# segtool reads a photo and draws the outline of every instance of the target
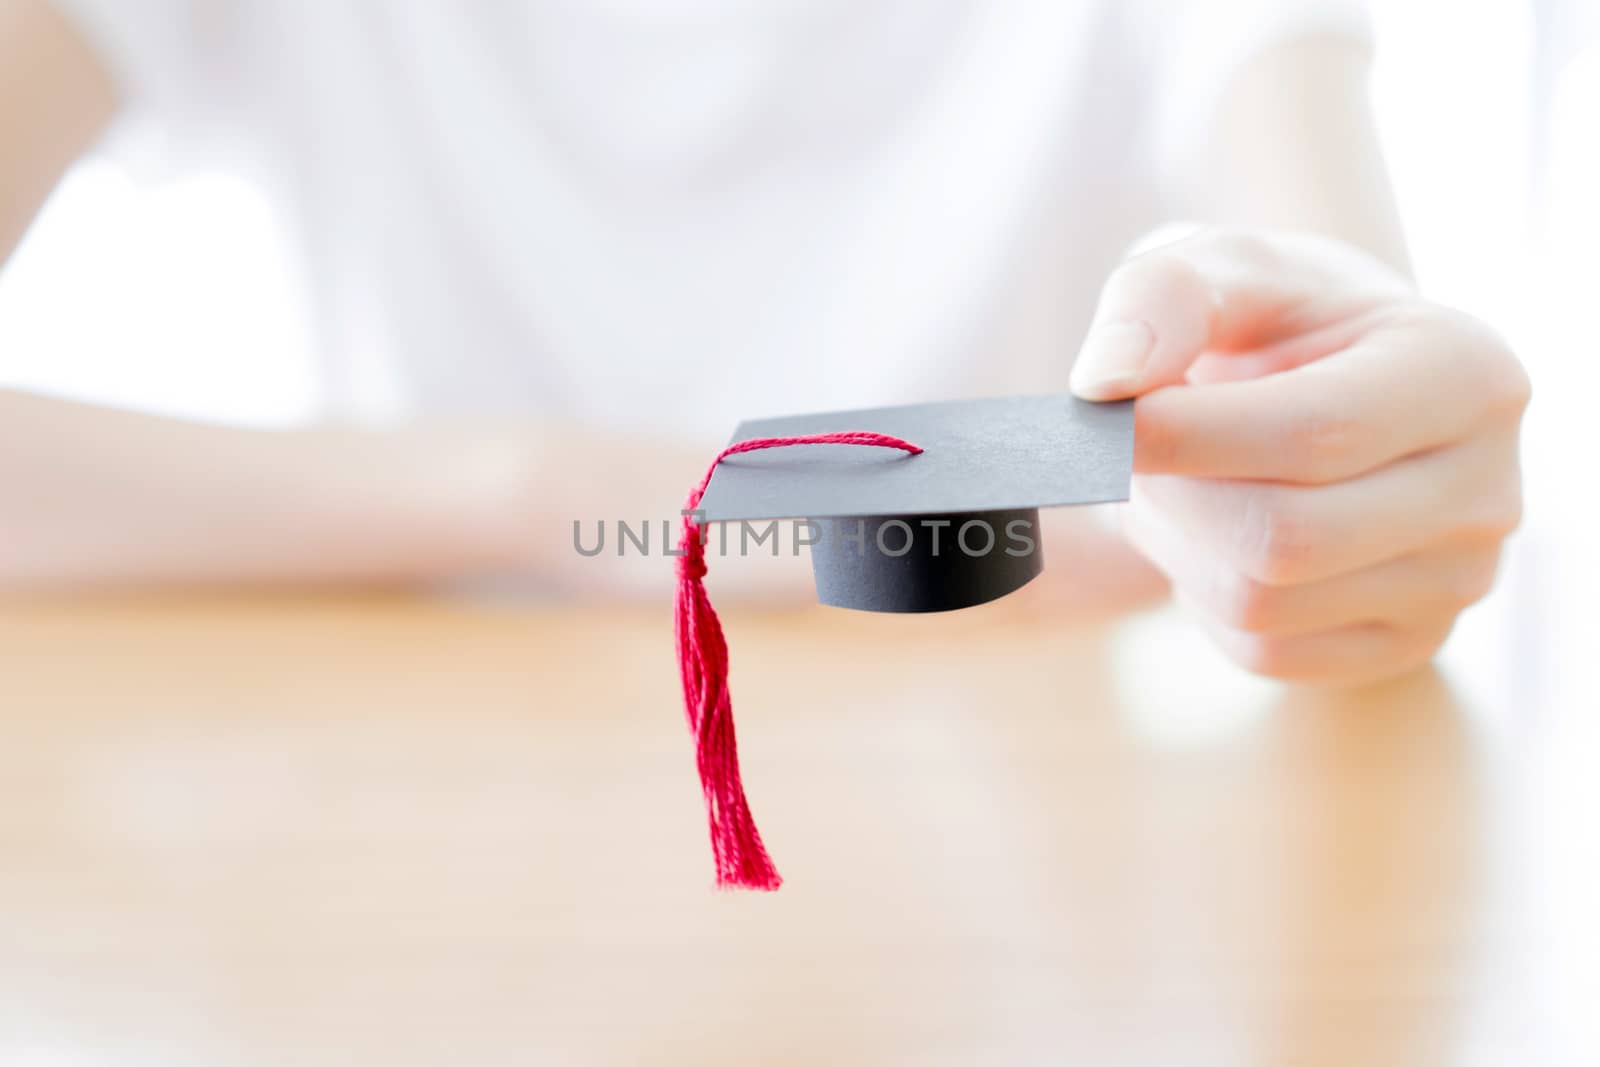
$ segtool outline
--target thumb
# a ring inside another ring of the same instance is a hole
[[[1090,328],[1072,370],[1071,388],[1080,398],[1099,401],[1123,399],[1182,382],[1193,363],[1207,353],[1247,353],[1315,331],[1366,310],[1407,288],[1404,279],[1358,250],[1324,238],[1297,234],[1260,234],[1217,229],[1133,257],[1116,268],[1106,282]]]

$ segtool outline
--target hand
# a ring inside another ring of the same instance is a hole
[[[1404,278],[1352,247],[1308,235],[1216,231],[1130,258],[1110,276],[1072,377],[1074,392],[1092,401],[1137,397],[1135,480],[1123,527],[1128,540],[1168,576],[1178,597],[1195,608],[1222,649],[1249,670],[1286,679],[1350,683],[1398,673],[1426,661],[1445,639],[1457,614],[1491,588],[1502,541],[1521,518],[1518,427],[1530,394],[1527,376],[1502,339],[1473,318],[1419,299]]]

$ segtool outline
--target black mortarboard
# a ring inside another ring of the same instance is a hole
[[[1037,518],[1040,507],[1122,500],[1128,496],[1133,450],[1133,402],[1090,403],[1063,394],[958,401],[774,418],[743,423],[687,501],[679,552],[675,628],[687,719],[694,736],[719,884],[774,890],[781,883],[750,814],[739,770],[723,630],[704,588],[707,524],[739,520],[806,519],[818,592],[823,603],[867,610],[906,612],[947,610],[976,605],[1014,591],[1042,570]]]
[[[940,611],[973,606],[1017,590],[1043,569],[1038,543],[1038,508],[1127,499],[1132,464],[1133,402],[1092,403],[1067,395],[1034,395],[934,403],[752,420],[738,425],[732,441],[803,436],[844,431],[870,431],[903,439],[922,448],[921,454],[830,443],[730,455],[717,465],[700,503],[702,523],[789,518],[814,519],[807,533],[820,602],[834,606],[888,612]]]

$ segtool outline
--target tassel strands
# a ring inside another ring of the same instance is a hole
[[[707,570],[702,526],[688,513],[696,511],[718,465],[732,455],[773,448],[818,444],[836,444],[891,448],[915,455],[923,449],[896,437],[870,432],[837,432],[802,436],[753,439],[732,444],[714,459],[702,481],[685,502],[682,535],[678,546],[675,632],[687,721],[696,743],[697,766],[705,799],[718,886],[775,891],[782,882],[755,825],[741,780],[728,679],[728,651],[722,627],[703,585]]]

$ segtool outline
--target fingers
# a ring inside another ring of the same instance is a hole
[[[1277,637],[1242,632],[1201,616],[1209,635],[1230,658],[1254,673],[1287,681],[1343,685],[1355,685],[1397,675],[1426,663],[1449,634],[1454,618],[1449,616],[1424,627],[1402,627],[1379,623],[1358,624],[1304,635]]]
[[[1352,478],[1399,458],[1466,439],[1487,425],[1513,426],[1527,400],[1526,378],[1506,346],[1489,331],[1460,313],[1418,304],[1368,319],[1365,334],[1336,353],[1259,378],[1157,390],[1138,399],[1135,469],[1144,472],[1320,484]]]
[[[1499,542],[1521,519],[1520,489],[1514,441],[1490,438],[1404,460],[1360,479],[1317,487],[1261,482],[1196,479],[1162,475],[1137,475],[1134,492],[1235,570],[1267,585],[1303,584],[1354,571],[1425,547]]]
[[[1427,625],[1455,614],[1485,596],[1493,584],[1499,558],[1499,545],[1475,545],[1413,554],[1375,564],[1350,573],[1300,585],[1267,585],[1229,566],[1181,535],[1163,516],[1149,509],[1131,509],[1123,526],[1130,541],[1166,575],[1195,610],[1229,629],[1268,638],[1291,637],[1365,623]]]
[[[1245,352],[1316,332],[1349,319],[1404,290],[1404,282],[1380,264],[1336,242],[1303,235],[1264,235],[1216,230],[1133,257],[1114,271],[1104,287],[1092,324],[1072,372],[1072,390],[1089,400],[1122,399],[1183,381],[1188,368],[1208,351]]]
[[[1490,437],[1404,460],[1352,481],[1317,487],[1139,474],[1122,526],[1131,543],[1169,577],[1178,598],[1194,609],[1222,649],[1249,670],[1281,678],[1309,681],[1360,681],[1398,672],[1425,660],[1443,639],[1458,612],[1487,593],[1494,579],[1501,541],[1520,516],[1520,492],[1513,441]]]
[[[1350,574],[1303,585],[1271,586],[1249,578],[1193,543],[1159,512],[1134,505],[1125,516],[1124,529],[1133,544],[1172,579],[1175,598],[1187,607],[1225,654],[1251,672],[1284,680],[1352,684],[1396,674],[1424,662],[1443,641],[1457,612],[1489,591],[1498,559],[1498,546],[1416,555],[1388,561]]]

